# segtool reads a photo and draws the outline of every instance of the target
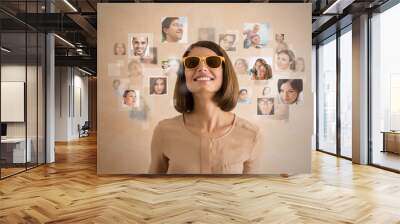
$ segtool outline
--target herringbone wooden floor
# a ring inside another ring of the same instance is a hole
[[[105,176],[101,177],[96,175],[96,137],[90,137],[68,144],[58,144],[56,152],[57,163],[40,167],[7,179],[0,181],[0,223],[368,223],[375,224],[400,223],[400,175],[367,166],[352,165],[351,162],[318,152],[313,152],[313,174],[297,175],[286,178],[278,176],[250,177],[159,177]]]

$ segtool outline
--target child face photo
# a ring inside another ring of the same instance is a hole
[[[269,25],[265,23],[244,23],[243,28],[242,34],[244,39],[243,46],[245,49],[252,48],[266,48],[269,42],[270,34],[269,36],[270,30]]]
[[[187,28],[188,26],[187,21],[187,17],[163,17],[161,21],[161,30],[162,38],[161,42],[164,43],[187,43]]]
[[[167,77],[151,77],[149,78],[150,90],[150,95],[166,95],[167,93]]]

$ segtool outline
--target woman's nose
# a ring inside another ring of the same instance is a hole
[[[201,72],[208,71],[208,67],[205,62],[206,61],[201,61],[198,67],[198,71],[203,71]]]

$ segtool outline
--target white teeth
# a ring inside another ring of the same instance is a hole
[[[213,80],[209,77],[200,77],[195,80],[199,81],[209,81]]]

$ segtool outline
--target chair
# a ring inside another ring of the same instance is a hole
[[[83,137],[87,137],[89,134],[90,124],[89,126],[89,121],[85,121],[84,125],[82,126],[81,127],[78,123],[78,126],[79,138]]]

